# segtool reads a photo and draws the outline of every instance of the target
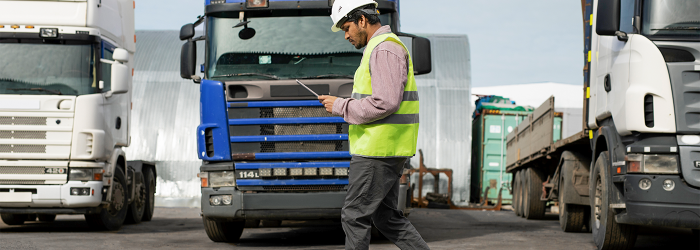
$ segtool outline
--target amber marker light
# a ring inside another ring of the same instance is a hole
[[[11,28],[16,29],[20,28],[20,26],[18,25],[12,25]]]
[[[5,26],[4,25],[0,25],[0,28],[4,28]]]
[[[32,25],[26,25],[25,28],[30,29],[34,29],[34,26]]]

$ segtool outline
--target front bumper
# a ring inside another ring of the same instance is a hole
[[[232,187],[223,188],[201,188],[202,196],[201,205],[203,215],[216,220],[231,220],[254,219],[281,220],[305,220],[328,219],[339,219],[341,210],[343,206],[346,192],[282,193],[244,193]],[[226,206],[214,206],[210,205],[209,198],[213,195],[232,195],[232,205]]]
[[[617,223],[651,226],[655,226],[700,229],[700,190],[689,186],[677,175],[634,175],[630,174],[625,176],[624,187],[624,193],[626,200],[626,210],[616,216]],[[639,187],[639,183],[642,178],[647,178],[652,181],[651,187],[647,190],[643,190]],[[675,182],[675,187],[672,191],[667,191],[662,188],[663,181],[669,179]]]
[[[0,185],[0,208],[75,208],[96,207],[100,205],[102,201],[102,189],[103,185],[102,181],[90,181],[86,182],[78,181],[69,181],[65,184],[59,185]],[[9,190],[22,190],[23,193],[27,190],[32,190],[31,201],[24,201],[2,200],[3,194],[7,194]],[[91,188],[90,196],[76,196],[70,195],[70,188],[74,187]]]

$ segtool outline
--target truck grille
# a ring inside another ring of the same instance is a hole
[[[46,136],[47,132],[45,131],[8,131],[2,130],[4,131],[0,131],[0,139],[46,139]]]
[[[0,166],[0,174],[44,174],[45,172],[45,167],[35,166]]]
[[[46,153],[46,145],[18,145],[4,144],[0,144],[0,153]]]
[[[263,186],[264,191],[342,191],[346,190],[346,187],[342,185],[301,185],[297,186]]]
[[[43,180],[0,180],[0,185],[41,185],[45,183],[45,181]]]
[[[47,125],[47,117],[20,117],[4,116],[0,116],[0,125]]]

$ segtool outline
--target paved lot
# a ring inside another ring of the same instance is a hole
[[[164,208],[158,207],[153,221],[134,225],[127,225],[117,232],[91,232],[81,216],[58,216],[56,222],[50,223],[33,222],[23,226],[8,226],[0,222],[0,249],[152,249],[156,248],[211,249],[343,249],[344,234],[338,223],[330,222],[310,222],[298,223],[284,222],[280,228],[258,228],[245,230],[240,243],[235,244],[215,243],[210,241],[205,234],[198,208]],[[589,233],[563,233],[559,228],[556,214],[548,215],[547,220],[529,221],[517,217],[511,212],[466,211],[446,210],[415,209],[410,218],[418,230],[433,249],[594,249]],[[689,230],[657,230],[643,229],[635,249],[699,249]],[[373,238],[371,249],[397,249],[390,241]]]

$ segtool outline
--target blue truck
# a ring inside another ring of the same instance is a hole
[[[199,177],[201,181],[201,210],[207,235],[214,242],[233,242],[238,241],[247,222],[256,225],[261,220],[275,225],[284,220],[339,220],[348,184],[348,173],[351,156],[348,143],[348,125],[342,117],[336,117],[326,112],[315,96],[297,84],[296,79],[301,80],[317,93],[350,98],[353,87],[353,76],[362,59],[362,53],[345,40],[342,33],[333,33],[330,28],[333,24],[330,18],[332,0],[205,0],[205,14],[199,17],[196,22],[184,25],[180,32],[180,39],[186,41],[181,50],[181,77],[200,84],[201,97],[200,101],[201,123],[197,128],[198,156],[202,161]],[[382,25],[390,25],[406,44],[412,55],[416,75],[431,72],[430,43],[427,39],[399,32],[399,0],[377,0]],[[200,67],[204,77],[196,76],[196,44],[199,40],[205,44],[205,62]],[[400,204],[409,208],[411,192],[405,175],[402,179]],[[204,25],[204,35],[195,37],[195,26]]]

